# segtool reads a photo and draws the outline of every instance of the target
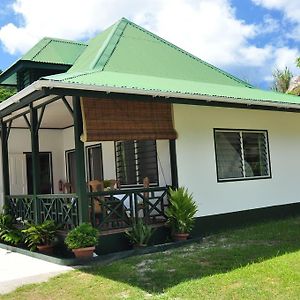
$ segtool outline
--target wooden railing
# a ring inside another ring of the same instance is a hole
[[[129,227],[137,220],[142,219],[146,224],[164,223],[166,220],[165,209],[168,205],[168,191],[167,187],[149,187],[151,188],[127,189],[88,193],[90,201],[90,212],[92,224],[96,227],[106,230]]]
[[[63,228],[68,229],[72,228],[78,225],[78,198],[76,194],[45,194],[43,195],[37,195],[36,197],[32,195],[18,195],[6,196],[9,213],[13,215],[17,220],[33,222],[42,222],[46,220],[53,220],[57,224],[62,226]]]
[[[165,209],[168,205],[168,187],[151,187],[147,188],[126,189],[97,192],[88,193],[90,222],[95,226],[103,230],[117,229],[129,227],[140,218],[148,224],[164,223],[166,220]],[[15,218],[21,221],[37,222],[38,223],[48,220],[52,220],[64,229],[71,229],[79,224],[78,197],[76,194],[48,194],[46,195],[16,195],[6,196],[7,209]]]

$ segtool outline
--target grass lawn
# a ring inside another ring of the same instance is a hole
[[[300,217],[280,221],[263,223],[240,229],[232,230],[209,236],[200,243],[196,243],[183,247],[159,253],[128,258],[105,266],[97,266],[80,270],[72,271],[54,278],[45,283],[25,286],[7,295],[3,295],[1,299],[98,299],[260,299],[300,299]]]

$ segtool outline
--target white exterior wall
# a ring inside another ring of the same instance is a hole
[[[194,197],[198,204],[198,216],[203,216],[284,204],[299,202],[300,166],[300,114],[284,112],[249,110],[194,106],[175,104],[174,109],[174,117],[175,127],[178,133],[177,148],[177,157],[179,185],[187,187]],[[217,183],[213,128],[249,129],[268,130],[272,178]]]

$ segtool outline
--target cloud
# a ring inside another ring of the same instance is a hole
[[[53,0],[49,1],[31,0],[16,0],[12,6],[14,13],[21,17],[22,22],[18,24],[9,23],[0,29],[0,39],[6,49],[10,54],[23,53],[41,38],[45,36],[52,36],[71,39],[84,39],[94,35],[120,18],[124,15],[129,18],[179,46],[208,61],[222,66],[237,63],[247,65],[257,65],[262,63],[269,49],[260,48],[249,44],[248,40],[256,35],[257,27],[253,24],[247,24],[242,20],[236,18],[235,11],[228,0],[147,0],[143,1],[137,0],[122,1],[118,0],[86,0],[83,6],[82,1],[74,0]]]
[[[293,23],[295,25],[292,31],[288,34],[290,38],[300,41],[300,9],[299,0],[252,0],[253,3],[259,6],[261,6],[270,10],[277,10],[282,12],[286,20]]]
[[[275,48],[273,44],[267,43],[257,46],[254,41],[259,36],[278,30],[278,21],[267,14],[260,24],[248,23],[238,18],[230,0],[122,0],[85,0],[84,3],[80,0],[13,0],[12,11],[18,18],[19,23],[8,23],[0,28],[0,42],[9,54],[21,54],[25,52],[44,36],[63,38],[75,40],[86,40],[115,22],[123,16],[131,20],[199,57],[211,63],[228,70],[240,70],[238,74],[246,70],[263,69],[270,72],[272,68],[283,61],[288,64],[299,54],[297,49],[291,49],[282,44],[280,51]],[[259,6],[268,0],[252,0]],[[269,5],[284,1],[269,0]]]

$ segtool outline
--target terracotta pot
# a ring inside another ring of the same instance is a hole
[[[174,233],[173,236],[174,241],[182,241],[187,240],[187,239],[189,235],[188,233]]]
[[[54,246],[52,245],[37,245],[37,248],[40,253],[48,255],[52,255],[53,253]]]
[[[95,249],[94,245],[93,247],[80,248],[76,249],[72,249],[73,253],[74,253],[76,258],[83,259],[88,259],[93,257],[93,253]]]
[[[133,249],[136,249],[143,248],[147,247],[147,244],[133,244]]]

